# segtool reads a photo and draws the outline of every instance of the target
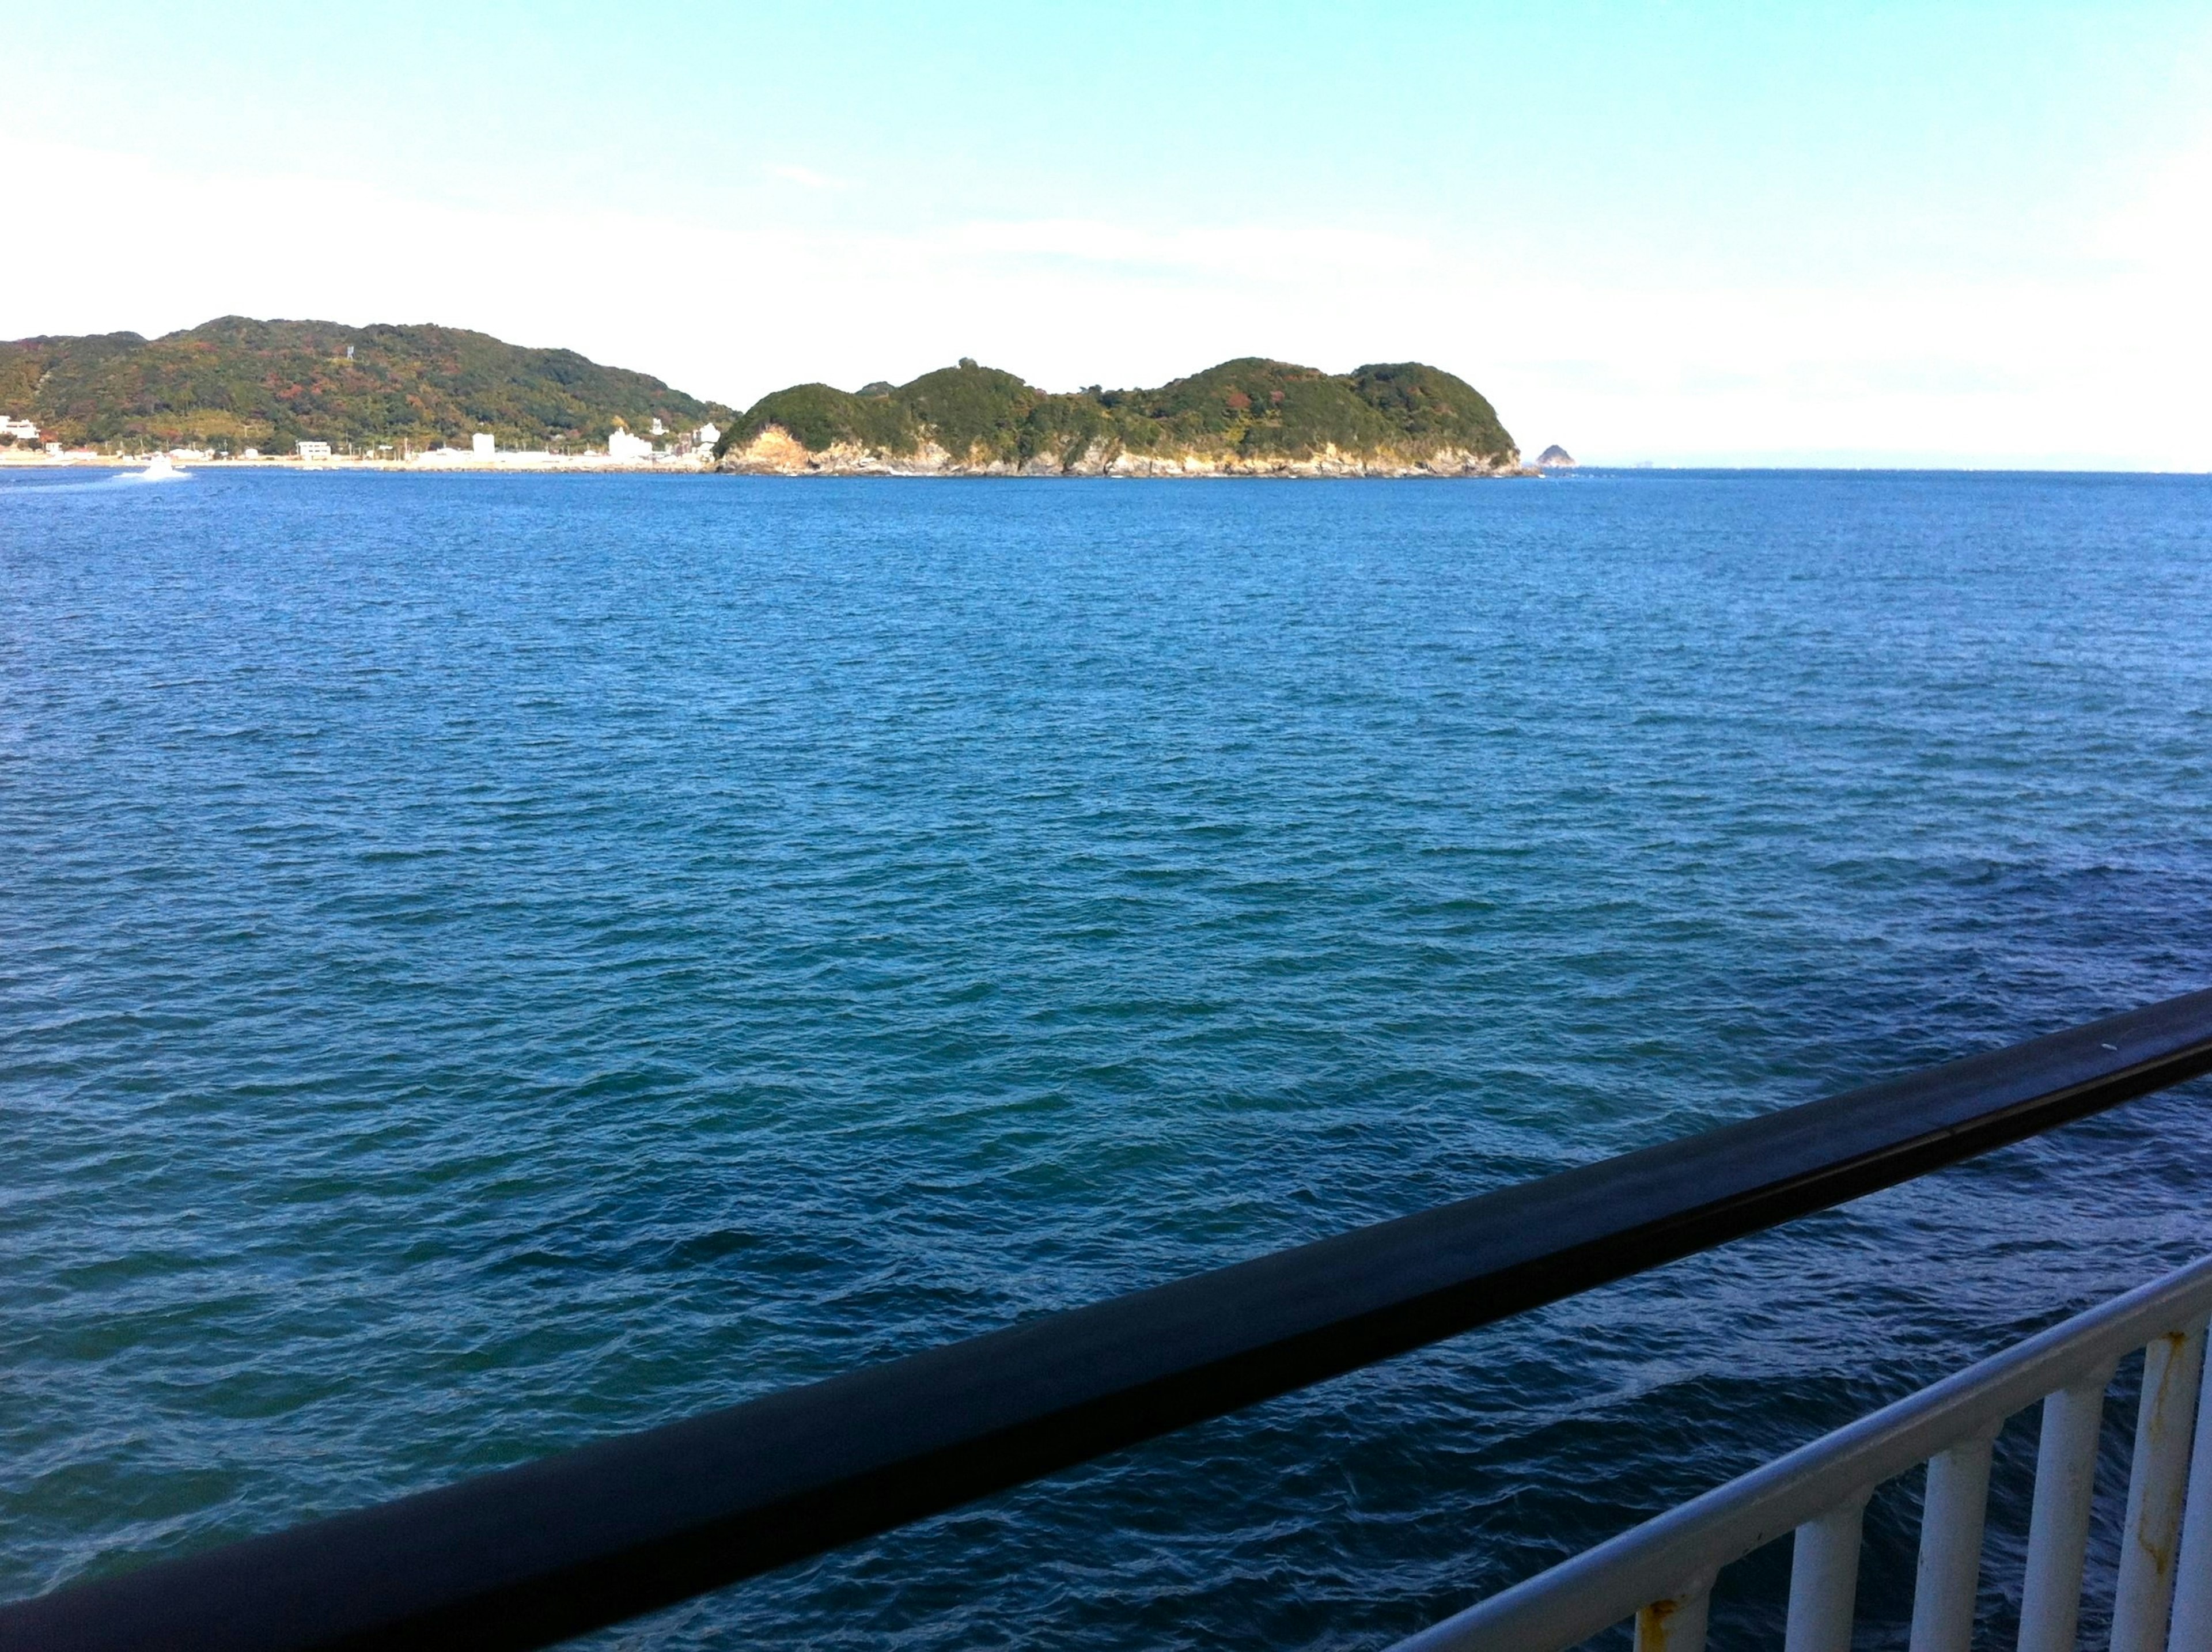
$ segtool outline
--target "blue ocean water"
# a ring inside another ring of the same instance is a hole
[[[446,1481],[2040,1032],[2212,981],[2212,483],[2200,478],[1597,472],[1540,482],[1284,484],[210,474],[162,489],[18,471],[0,494],[0,1594],[16,1595]],[[2208,1245],[2212,1142],[2201,1086],[2147,1100],[1986,1159],[609,1633],[623,1647],[1373,1647]],[[1869,1526],[1864,1645],[1899,1645],[1915,1525],[1909,1483],[1878,1498]],[[2027,1426],[2004,1436],[1986,1593],[1995,1636],[2016,1589]],[[1786,1552],[1731,1577],[1717,1634],[1770,1629]]]

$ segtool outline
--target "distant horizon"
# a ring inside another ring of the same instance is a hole
[[[902,380],[965,353],[1044,384],[1156,384],[1200,361],[1264,353],[1300,362],[1431,360],[1480,386],[1526,439],[1622,459],[2171,469],[2212,466],[2212,14],[2173,0],[2129,0],[2096,11],[1978,0],[1834,15],[1692,0],[1650,11],[1499,6],[1124,8],[1107,28],[1091,16],[981,3],[924,13],[864,1],[834,13],[533,14],[410,5],[354,17],[250,4],[213,29],[188,15],[125,0],[94,31],[55,11],[11,19],[11,147],[0,191],[12,222],[35,227],[0,291],[0,335],[173,331],[211,314],[430,315],[507,339],[546,339],[744,406],[784,384]]]
[[[1740,471],[2197,476],[2212,474],[2212,459],[2203,465],[2160,466],[2058,452],[2013,456],[1996,460],[1968,452],[1934,453],[1874,449],[1691,452],[1586,451],[1557,434],[1534,439],[1516,434],[1524,461],[1531,463],[1550,446],[1565,448],[1582,470]],[[137,336],[150,342],[191,331],[224,319],[332,325],[357,330],[381,326],[420,326],[477,332],[520,348],[536,350],[573,350],[603,367],[650,372],[630,362],[599,358],[557,339],[512,339],[487,330],[429,318],[399,319],[386,314],[359,321],[310,311],[290,316],[256,316],[233,307],[155,333],[132,327],[96,327],[72,334],[49,329],[9,335],[0,343],[21,343],[33,338]],[[1338,374],[1387,360],[1419,360],[1456,373],[1450,363],[1429,355],[1391,359],[1370,355],[1340,366],[1249,350],[1243,353]],[[743,413],[762,398],[737,400],[656,374],[674,391]],[[983,361],[982,365],[1018,374],[1025,381],[1054,393],[1072,393],[1103,380],[1095,376],[1078,385],[1055,386],[999,361]],[[841,385],[824,376],[793,380],[791,384],[824,383],[855,393],[878,377]],[[1185,377],[1237,355],[1216,355],[1175,377]],[[1500,406],[1500,417],[1511,430],[1515,422],[1510,407]],[[0,408],[0,414],[21,415],[28,410]],[[1136,386],[1108,384],[1109,390],[1134,389]]]

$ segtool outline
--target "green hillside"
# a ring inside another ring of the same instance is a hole
[[[1376,364],[1342,375],[1259,358],[1245,357],[1152,390],[1042,392],[1012,374],[964,361],[898,386],[872,386],[857,394],[813,383],[771,392],[730,425],[719,452],[741,456],[761,434],[777,427],[813,455],[840,450],[896,461],[941,447],[953,465],[1042,470],[1096,467],[1117,454],[1164,458],[1189,456],[1226,465],[1309,461],[1332,451],[1345,459],[1418,466],[1446,455],[1474,455],[1499,466],[1516,461],[1516,447],[1489,402],[1465,380],[1420,363]]]
[[[234,452],[249,445],[282,452],[302,438],[354,446],[465,444],[471,433],[489,430],[504,448],[602,444],[617,420],[642,434],[658,416],[672,430],[728,418],[728,410],[688,396],[644,374],[600,366],[570,350],[520,348],[478,332],[427,325],[349,327],[332,323],[225,318],[150,341],[133,333],[0,342],[0,413],[32,417],[51,438],[105,446],[197,444]]]

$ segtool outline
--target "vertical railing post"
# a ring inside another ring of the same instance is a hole
[[[2212,1652],[2212,1359],[2207,1359],[2200,1382],[2197,1415],[2176,1571],[2177,1580],[2167,1652]]]
[[[2160,1337],[2147,1346],[2109,1652],[2163,1652],[2175,1583],[2175,1569],[2196,1409],[2205,1345],[2205,1321],[2200,1317],[2181,1330]]]
[[[1947,1449],[1929,1461],[1909,1652],[1970,1652],[1980,1569],[1994,1436],[1994,1430]]]
[[[1638,1612],[1636,1620],[1634,1652],[1705,1652],[1712,1576],[1709,1574],[1677,1590],[1673,1597],[1648,1605]]]
[[[2096,1454],[2105,1395],[2115,1366],[2107,1364],[2075,1384],[2052,1393],[2044,1402],[2018,1646],[2020,1652],[2075,1652]]]
[[[1784,1652],[1850,1652],[1864,1509],[1870,1490],[1798,1528],[1795,1536]]]

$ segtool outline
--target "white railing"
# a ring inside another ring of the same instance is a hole
[[[2212,1258],[2207,1258],[2069,1321],[1499,1594],[1400,1643],[1394,1652],[1560,1652],[1633,1617],[1638,1652],[1703,1652],[1710,1592],[1718,1570],[1770,1541],[1795,1532],[1785,1652],[1849,1652],[1854,1617],[1863,1509],[1875,1487],[1925,1462],[1927,1478],[1910,1644],[1911,1652],[1967,1652],[1972,1637],[1993,1440],[2006,1418],[2040,1400],[2042,1420],[2021,1614],[2019,1652],[2074,1652],[2082,1591],[2093,1479],[2106,1391],[2123,1356],[2142,1347],[2145,1366],[2112,1614],[2112,1652],[2212,1652],[2212,1426],[2197,1433],[2208,1315],[2212,1315]]]

